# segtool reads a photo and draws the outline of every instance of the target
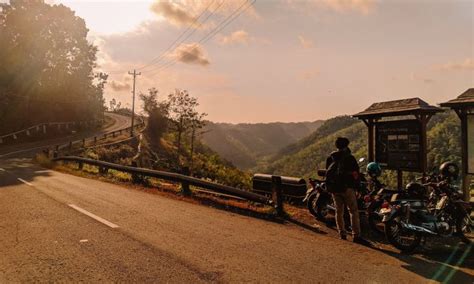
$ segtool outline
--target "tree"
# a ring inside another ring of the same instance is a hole
[[[115,111],[115,110],[117,104],[115,98],[113,98],[109,103],[110,107],[109,110],[111,111]]]
[[[201,114],[196,110],[199,105],[197,98],[191,96],[186,90],[181,90],[177,89],[172,93],[168,95],[168,100],[170,115],[169,115],[171,123],[173,124],[176,135],[177,161],[179,165],[182,152],[182,145],[183,135],[190,129],[195,129],[192,131],[194,139],[196,133],[195,131],[201,124],[203,119],[206,114]],[[193,140],[192,144],[194,144],[194,140]]]
[[[193,170],[194,160],[193,162],[194,155],[195,143],[197,138],[200,133],[197,132],[204,127],[205,127],[206,123],[204,119],[207,114],[205,113],[200,113],[196,112],[192,114],[191,123],[191,135],[190,156],[190,160],[189,162],[191,171]]]
[[[1,4],[0,13],[0,131],[4,132],[40,122],[56,120],[88,120],[101,117],[104,110],[103,90],[107,80],[107,73],[95,73],[97,48],[87,41],[88,30],[83,19],[75,15],[73,11],[63,5],[50,5],[41,0],[11,0],[9,4]]]
[[[145,112],[148,117],[147,130],[148,135],[154,143],[159,143],[160,140],[164,133],[168,132],[168,123],[169,107],[167,102],[159,102],[157,96],[159,91],[155,88],[150,88],[148,94],[140,93],[139,96],[143,103],[143,108]]]

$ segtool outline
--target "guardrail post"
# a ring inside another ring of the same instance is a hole
[[[106,139],[107,137],[107,133],[104,133],[104,134],[103,138]]]
[[[98,143],[97,142],[97,136],[94,136],[94,144]]]
[[[106,173],[107,175],[108,169],[108,168],[101,166],[99,166],[99,174],[105,175]]]
[[[72,141],[70,141],[69,144],[69,151],[71,151],[72,147]]]
[[[187,181],[183,181],[181,184],[181,191],[183,195],[191,195],[191,192],[189,184]],[[187,167],[183,167],[182,172],[183,175],[189,176],[190,172],[190,169]]]
[[[86,140],[84,137],[82,140],[83,147],[87,146],[86,145]]]
[[[78,169],[81,170],[83,169],[83,162],[79,162],[78,165]]]
[[[281,176],[272,176],[272,200],[273,200],[277,215],[279,216],[283,216],[284,214],[283,201],[282,190],[282,186]]]
[[[115,132],[112,132],[112,137],[115,137]]]

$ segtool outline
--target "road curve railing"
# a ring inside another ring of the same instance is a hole
[[[99,167],[99,173],[105,173],[109,169],[131,174],[132,176],[151,177],[172,182],[181,183],[183,191],[190,193],[189,186],[193,186],[232,196],[234,196],[245,199],[249,201],[255,202],[267,205],[271,205],[275,204],[272,200],[265,196],[240,189],[208,181],[182,174],[148,169],[121,165],[103,161],[80,157],[74,156],[64,156],[62,157],[54,158],[53,161],[72,162],[79,164],[79,169],[82,169],[83,165],[85,164]]]

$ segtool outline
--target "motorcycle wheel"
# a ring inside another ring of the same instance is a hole
[[[381,201],[379,203],[375,205],[371,208],[369,208],[367,213],[368,223],[370,227],[376,234],[381,236],[385,233],[384,228],[384,226],[382,222],[383,217],[376,213],[380,210]]]
[[[317,199],[318,194],[312,194],[308,199],[307,205],[308,209],[312,215],[316,217],[318,220],[325,221],[329,212],[329,210],[327,207],[327,198],[321,198]]]
[[[404,229],[398,219],[393,219],[385,223],[385,234],[389,242],[395,247],[403,252],[409,253],[414,251],[416,247],[418,247],[421,241],[422,236],[418,233]]]
[[[474,240],[474,229],[469,220],[469,216],[466,215],[465,217],[462,217],[457,220],[456,225],[456,229],[462,242],[469,244]]]

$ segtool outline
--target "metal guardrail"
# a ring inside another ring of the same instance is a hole
[[[189,192],[189,186],[194,186],[217,192],[242,198],[251,201],[269,205],[275,204],[272,200],[262,195],[229,186],[219,184],[185,175],[176,173],[127,166],[91,159],[73,156],[66,156],[62,157],[54,158],[53,161],[74,162],[79,164],[79,168],[82,169],[83,165],[86,164],[99,167],[99,172],[104,173],[109,169],[115,170],[132,174],[132,176],[144,176],[151,177],[173,182],[181,183],[184,192]],[[277,207],[277,212],[283,212],[283,208],[279,209]],[[282,207],[281,201],[276,203]]]
[[[0,136],[0,143],[1,145],[4,141],[4,140],[10,137],[15,140],[19,137],[18,136],[24,133],[26,136],[30,136],[32,131],[36,131],[36,133],[41,132],[45,135],[47,131],[47,127],[57,126],[58,129],[61,129],[62,125],[65,129],[69,129],[70,126],[79,126],[84,124],[87,125],[97,123],[100,121],[98,120],[93,120],[91,121],[80,121],[76,122],[72,121],[68,122],[51,122],[41,123],[22,130],[6,134]]]

